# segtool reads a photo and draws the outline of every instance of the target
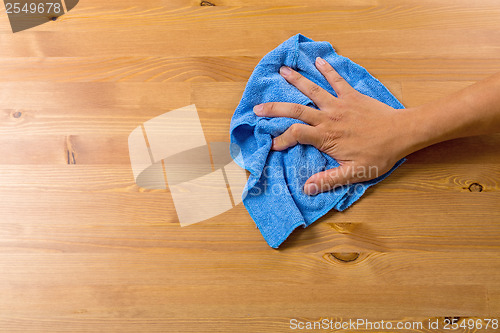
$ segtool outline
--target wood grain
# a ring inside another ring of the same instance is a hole
[[[500,317],[500,134],[459,139],[437,144],[414,153],[385,181],[369,189],[361,200],[344,212],[330,212],[308,228],[296,230],[278,251],[268,247],[243,205],[190,227],[180,227],[169,190],[147,190],[134,184],[127,143],[129,133],[143,122],[175,108],[196,104],[207,142],[228,142],[231,115],[238,104],[250,74],[262,56],[295,33],[332,43],[336,51],[361,65],[382,82],[408,108],[433,101],[495,73],[500,67],[500,11],[497,1],[435,0],[342,0],[338,1],[258,0],[186,0],[108,1],[86,0],[56,20],[13,35],[3,5],[0,10],[0,332],[289,332],[292,317],[302,321],[367,319],[396,322],[441,322],[441,329],[387,330],[393,332],[441,332],[445,318],[456,317],[461,321]],[[476,331],[496,332],[491,328]]]

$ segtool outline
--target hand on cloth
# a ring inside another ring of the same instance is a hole
[[[346,184],[370,180],[389,171],[395,163],[407,154],[405,139],[405,109],[395,109],[388,105],[357,91],[338,74],[333,67],[324,60],[318,57],[315,64],[320,73],[324,76],[336,93],[336,97],[327,91],[287,66],[281,67],[280,73],[285,79],[313,101],[319,110],[304,105],[284,102],[272,102],[256,105],[254,109],[255,115],[267,117],[287,117],[301,120],[307,124],[297,123],[293,124],[282,134],[273,139],[272,150],[282,151],[299,143],[311,145],[337,160],[340,166],[312,175],[304,185],[304,193],[312,195]],[[375,169],[375,173],[357,172],[358,168]]]

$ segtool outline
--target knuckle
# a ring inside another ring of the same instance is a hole
[[[293,81],[297,82],[303,79],[304,77],[300,74],[299,73],[294,71],[290,76]]]
[[[309,87],[309,94],[312,96],[318,95],[320,93],[321,89],[320,87],[314,84]]]
[[[269,102],[271,103],[266,103],[267,108],[266,108],[269,113],[273,113],[276,109],[276,106],[274,102]]]
[[[300,118],[302,115],[304,111],[304,107],[302,105],[298,104],[293,104],[291,109],[291,113],[294,118]]]
[[[335,169],[329,169],[325,174],[325,176],[321,185],[321,186],[324,190],[328,190],[332,188],[335,185],[337,177],[337,170]]]
[[[327,115],[328,119],[334,122],[338,122],[342,120],[344,118],[344,114],[339,112],[334,112],[336,113],[331,113]]]
[[[327,66],[327,67],[324,71],[326,74],[333,75],[337,74],[338,75],[334,68],[330,65],[331,66]]]
[[[345,79],[338,74],[334,74],[332,80],[336,83],[341,83],[345,81]]]
[[[286,145],[286,141],[284,136],[282,135],[278,137],[278,141],[279,145],[283,146]]]
[[[330,170],[328,173],[327,180],[329,185],[334,185],[336,181],[338,174],[338,168],[337,168]]]
[[[302,131],[301,132],[301,128],[300,124],[296,123],[294,124],[292,124],[289,129],[290,133],[293,138],[298,138],[300,135]]]

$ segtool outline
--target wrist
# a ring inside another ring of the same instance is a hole
[[[400,158],[402,158],[414,152],[431,145],[439,141],[436,130],[429,125],[430,123],[428,118],[422,107],[413,107],[411,108],[396,110],[394,128],[396,131],[397,151]]]

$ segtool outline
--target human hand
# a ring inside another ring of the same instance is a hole
[[[273,139],[272,149],[279,151],[292,147],[298,143],[312,145],[336,160],[341,166],[312,175],[305,183],[304,190],[305,194],[313,195],[346,184],[370,180],[379,176],[390,170],[395,163],[409,152],[410,140],[408,129],[411,124],[404,115],[407,110],[397,110],[377,100],[358,92],[352,87],[324,60],[318,57],[316,61],[316,67],[331,85],[338,97],[334,96],[297,72],[285,66],[281,67],[280,74],[290,83],[311,99],[320,110],[298,104],[281,102],[272,102],[255,105],[254,110],[257,116],[274,117],[287,117],[301,120],[307,124],[296,123],[291,126],[281,135]]]

